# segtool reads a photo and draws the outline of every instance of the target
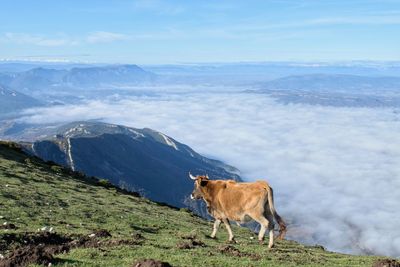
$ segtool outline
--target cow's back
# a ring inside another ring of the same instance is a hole
[[[221,212],[225,214],[229,219],[236,220],[242,220],[244,215],[250,211],[254,212],[258,210],[262,211],[264,209],[264,205],[267,200],[267,188],[269,187],[268,183],[264,181],[260,181],[243,183],[239,183],[230,179],[229,181],[222,181],[218,184],[219,188],[218,193],[216,196],[217,205]]]

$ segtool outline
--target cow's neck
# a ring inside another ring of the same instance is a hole
[[[209,207],[214,208],[214,207],[212,206],[216,204],[214,200],[218,190],[214,184],[214,182],[213,181],[209,181],[203,193],[203,197],[205,201]]]

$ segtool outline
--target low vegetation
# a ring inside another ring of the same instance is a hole
[[[193,214],[186,209],[176,209],[150,201],[135,194],[114,187],[105,180],[98,180],[27,155],[16,144],[1,142],[0,147],[0,226],[0,266],[7,266],[12,258],[17,256],[31,258],[24,263],[34,266],[51,262],[53,266],[132,266],[137,260],[152,259],[167,262],[173,266],[372,266],[379,257],[365,256],[353,256],[325,251],[321,246],[306,246],[293,241],[277,241],[275,249],[268,250],[266,245],[259,245],[255,234],[245,228],[233,227],[239,243],[228,245],[226,230],[219,231],[217,240],[209,239],[211,223]]]

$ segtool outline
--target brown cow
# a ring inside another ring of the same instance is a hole
[[[215,238],[219,226],[222,220],[225,225],[229,234],[229,241],[234,241],[234,237],[228,220],[244,223],[247,216],[261,224],[261,228],[258,237],[261,244],[267,228],[269,231],[269,248],[273,247],[274,237],[274,217],[280,227],[278,239],[283,239],[286,232],[286,224],[277,213],[274,207],[273,198],[273,190],[266,181],[259,181],[248,183],[239,183],[233,180],[209,180],[209,176],[194,176],[189,173],[190,179],[195,180],[194,189],[191,195],[191,199],[199,199],[203,198],[207,205],[208,212],[215,218],[215,220],[211,237]]]

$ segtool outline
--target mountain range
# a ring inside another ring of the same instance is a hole
[[[132,191],[138,191],[150,199],[179,207],[183,207],[193,187],[193,183],[188,177],[189,171],[195,174],[207,174],[215,179],[231,179],[240,180],[237,169],[222,162],[204,157],[197,153],[189,147],[160,132],[146,128],[138,129],[118,125],[95,122],[75,122],[52,129],[38,140],[31,143],[25,143],[25,147],[30,153],[47,161],[52,161],[71,168],[76,171],[81,171],[88,175],[107,178],[112,183]]]
[[[14,73],[2,73],[0,76],[0,83],[4,84],[11,88],[24,93],[30,93],[33,91],[48,91],[49,89],[53,89],[69,87],[76,87],[81,88],[105,86],[113,85],[128,84],[132,85],[146,83],[150,83],[155,79],[156,75],[150,72],[144,70],[136,65],[108,65],[106,66],[75,67],[70,69],[51,69],[40,67],[35,68],[25,71]]]

